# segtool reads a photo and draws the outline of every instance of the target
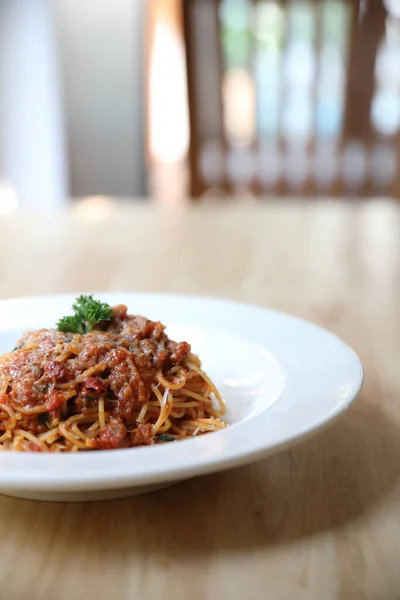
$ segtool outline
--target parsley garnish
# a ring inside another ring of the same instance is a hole
[[[87,333],[93,329],[95,325],[102,321],[109,321],[112,314],[112,308],[107,304],[93,299],[93,295],[80,295],[72,306],[75,313],[74,315],[64,317],[58,321],[57,326],[58,330],[66,332],[71,332],[83,334]]]

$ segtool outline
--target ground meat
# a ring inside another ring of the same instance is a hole
[[[73,400],[72,407],[74,413],[81,413],[86,415],[98,413],[98,398],[96,395],[84,396],[80,394],[78,397]]]
[[[38,434],[43,433],[48,431],[48,428],[44,419],[39,420],[38,418],[34,417],[29,418],[24,416],[18,423],[18,428],[29,431],[34,434]],[[47,414],[43,415],[48,419],[47,418]]]
[[[148,424],[140,424],[130,433],[131,440],[130,446],[147,445],[152,444],[153,441],[152,436],[152,425],[147,423]]]
[[[44,368],[45,373],[48,377],[50,379],[54,381],[61,381],[59,382],[65,381],[71,378],[71,373],[69,368],[64,363],[57,361],[52,361],[45,363]]]
[[[140,375],[135,369],[134,362],[128,350],[122,349],[116,349],[109,352],[106,359],[107,366],[110,373],[107,379],[107,384],[121,405],[121,413],[128,412],[126,419],[129,418],[130,411],[129,407],[134,401],[138,399],[141,380]],[[123,409],[122,405],[126,406]]]
[[[86,389],[96,392],[100,394],[105,393],[107,388],[106,387],[104,381],[97,377],[90,377],[85,380],[83,384]]]
[[[120,304],[121,305],[116,305],[113,309],[113,315],[112,315],[114,319],[119,319],[121,320],[126,319],[127,315],[127,306]]]
[[[172,351],[170,357],[171,360],[174,365],[180,364],[186,360],[191,350],[190,345],[186,342],[181,342],[177,343],[173,342],[170,342],[171,349]]]
[[[92,367],[103,361],[107,354],[113,347],[113,343],[103,341],[102,337],[105,335],[101,332],[92,332],[81,337],[85,338],[83,348],[78,355],[73,361],[73,365],[78,373]]]
[[[47,395],[46,406],[46,410],[50,412],[60,409],[65,406],[68,396],[65,392],[53,390]]]
[[[129,441],[127,438],[127,429],[123,422],[120,418],[110,417],[108,424],[104,427],[100,434],[98,442],[98,447],[101,449],[113,449],[120,448],[128,446]]]
[[[171,367],[184,365],[190,353],[190,345],[185,342],[176,343],[168,338],[162,323],[139,316],[128,315],[126,305],[117,305],[113,310],[110,320],[100,322],[92,331],[83,335],[51,329],[28,332],[17,344],[17,349],[0,358],[0,388],[7,390],[1,397],[0,402],[10,405],[15,411],[22,407],[33,409],[43,406],[43,412],[34,412],[20,423],[20,427],[36,434],[47,431],[47,421],[67,419],[76,414],[97,415],[100,398],[103,399],[108,421],[98,437],[98,448],[118,448],[152,443],[152,423],[135,426],[140,409],[149,401],[152,385],[158,385],[156,373],[160,370],[165,374]]]

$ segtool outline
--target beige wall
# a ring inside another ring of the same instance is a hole
[[[132,195],[145,193],[145,184],[143,149],[143,133],[145,120],[143,112],[143,37],[145,0],[54,0],[57,38],[61,64],[71,188],[72,195],[110,194],[115,195]]]
[[[65,154],[64,118],[60,85],[58,56],[56,51],[54,25],[50,8],[52,0],[30,0],[26,2],[16,2],[12,0],[0,0],[0,213],[15,210],[18,206],[31,210],[47,210],[63,204],[68,196],[68,171]]]

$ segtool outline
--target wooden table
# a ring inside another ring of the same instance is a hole
[[[253,302],[293,313],[331,329],[357,350],[365,366],[365,387],[354,407],[327,431],[298,446],[253,465],[193,480],[154,494],[121,501],[87,504],[48,504],[0,497],[0,597],[5,600],[119,599],[228,600],[390,600],[400,598],[400,206],[384,200],[362,204],[284,202],[255,206],[224,205],[192,208],[165,208],[139,204],[90,210],[78,209],[55,215],[3,217],[0,221],[0,296],[7,297],[42,293],[99,290],[163,291],[210,295]]]

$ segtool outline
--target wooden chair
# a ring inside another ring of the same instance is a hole
[[[283,195],[362,197],[385,194],[400,197],[400,185],[397,179],[400,148],[400,116],[396,112],[396,96],[400,108],[400,87],[390,86],[390,67],[400,86],[400,62],[396,64],[393,46],[400,35],[399,19],[387,13],[382,0],[365,3],[357,0],[293,1],[245,0],[182,0],[182,5],[186,53],[190,126],[190,193],[198,198],[210,193],[233,194],[246,192],[256,196]],[[320,86],[324,84],[329,93],[330,76],[341,79],[342,91],[331,111],[337,111],[336,118],[329,114],[329,98]],[[341,42],[336,41],[330,28],[329,10],[341,13]],[[301,132],[304,122],[296,113],[308,93],[309,128]],[[307,67],[313,72],[306,93],[287,78],[310,77]],[[312,24],[312,32],[301,42],[301,10],[307,30],[307,18]],[[297,46],[311,65],[300,64],[294,50]],[[234,10],[241,11],[236,31],[232,15]],[[295,16],[298,20],[297,34],[292,33]],[[275,58],[280,64],[271,71],[270,66]],[[275,22],[279,22],[280,32],[271,28]],[[235,43],[244,47],[236,52]],[[337,62],[330,62],[330,52]],[[272,87],[276,98],[271,100]],[[340,67],[340,74],[332,72]]]

